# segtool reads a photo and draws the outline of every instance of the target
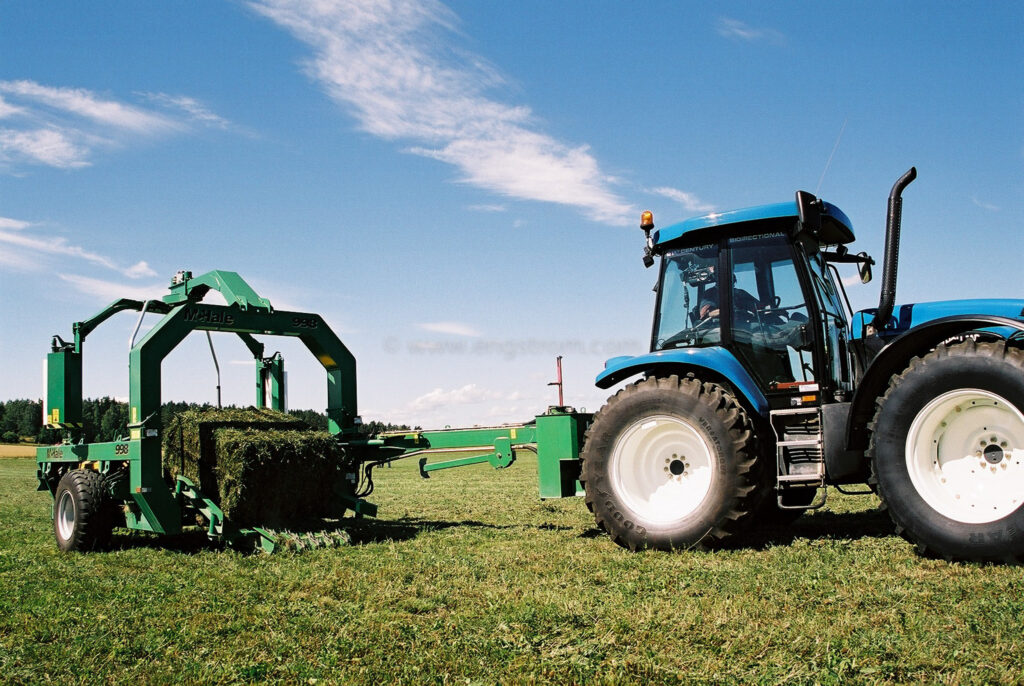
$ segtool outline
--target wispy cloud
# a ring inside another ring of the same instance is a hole
[[[701,201],[695,194],[670,187],[658,187],[650,190],[651,193],[668,198],[680,204],[687,210],[693,212],[711,212],[716,208],[712,205]]]
[[[476,329],[465,323],[447,321],[449,322],[435,322],[421,323],[417,325],[420,329],[436,333],[466,337],[480,337],[482,334]]]
[[[146,261],[140,261],[122,271],[123,273],[130,278],[141,278],[151,276],[155,276],[156,272],[150,267]]]
[[[1000,207],[990,203],[980,200],[975,193],[974,195],[971,196],[971,201],[979,208],[994,212],[999,211]]]
[[[23,109],[12,105],[8,103],[0,96],[0,119],[23,113]]]
[[[192,98],[159,94],[147,94],[146,98],[171,111],[163,112],[99,95],[86,89],[48,86],[27,80],[0,81],[0,118],[5,123],[0,129],[0,165],[7,167],[26,164],[41,165],[64,169],[73,169],[89,166],[92,155],[99,149],[123,146],[134,140],[184,132],[193,124],[226,129],[229,123]]]
[[[328,0],[312,3],[301,0],[254,0],[249,6],[289,31],[314,51],[306,69],[331,97],[353,115],[363,130],[381,138],[408,143],[407,151],[449,163],[461,172],[460,181],[511,198],[556,203],[573,207],[594,220],[618,224],[635,211],[612,190],[613,179],[604,173],[586,145],[570,145],[542,132],[529,107],[504,104],[484,93],[503,84],[501,76],[479,56],[447,48],[456,32],[457,18],[446,6],[434,0],[395,0],[386,3],[369,0]]]
[[[0,230],[8,229],[9,230],[22,230],[33,225],[29,222],[0,216]]]
[[[79,292],[94,296],[98,299],[104,301],[111,301],[121,298],[130,298],[138,300],[157,299],[166,293],[166,286],[162,284],[140,285],[132,285],[121,282],[64,273],[58,275],[60,279],[72,285]]]
[[[730,39],[751,42],[763,41],[776,45],[782,45],[785,41],[785,35],[775,29],[764,27],[755,27],[733,18],[721,17],[717,25],[717,32],[722,36]]]
[[[144,133],[152,133],[179,128],[179,124],[162,115],[110,99],[104,99],[85,89],[52,87],[25,80],[16,81],[0,81],[0,92],[52,109],[59,113],[76,115],[99,124]]]
[[[41,258],[52,257],[71,258],[118,272],[127,277],[135,279],[156,275],[146,262],[142,261],[126,267],[109,257],[68,242],[65,238],[58,236],[49,236],[41,237],[24,230],[37,225],[28,222],[8,218],[0,217],[0,245],[4,246],[6,255],[5,264],[19,267],[24,270],[34,270],[46,268]]]
[[[543,407],[545,399],[539,396],[529,395],[518,391],[502,392],[472,384],[451,388],[436,388],[400,406],[384,408],[362,407],[362,413],[365,418],[378,418],[388,421],[428,427],[440,427],[457,416],[473,417],[473,420],[460,420],[465,426],[477,422],[484,422],[491,425],[507,422],[511,419],[533,417],[539,407]]]
[[[63,169],[70,169],[88,166],[89,147],[73,142],[74,132],[63,131],[56,128],[44,128],[29,130],[17,130],[0,128],[0,162],[30,162]]]
[[[506,212],[508,209],[506,205],[500,204],[476,204],[468,206],[468,209],[480,212],[497,213]]]
[[[230,121],[214,113],[194,98],[180,95],[176,96],[160,93],[143,93],[145,97],[154,102],[169,108],[179,110],[185,114],[192,121],[198,122],[211,127],[225,130],[234,127]]]
[[[493,400],[500,398],[500,394],[479,387],[475,384],[469,384],[459,388],[451,389],[445,389],[437,388],[416,398],[408,404],[408,412],[428,412],[447,406],[471,404]]]

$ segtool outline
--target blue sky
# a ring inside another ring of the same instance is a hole
[[[706,3],[330,1],[40,3],[8,0],[0,10],[0,398],[39,397],[47,342],[117,297],[159,297],[176,270],[236,270],[278,308],[321,312],[357,356],[362,416],[433,426],[522,421],[554,402],[554,357],[564,355],[567,403],[594,410],[607,395],[592,385],[607,356],[643,352],[648,344],[655,275],[641,265],[640,210],[653,209],[658,226],[702,213],[790,199],[796,189],[816,191],[851,216],[861,248],[880,258],[886,195],[897,175],[916,164],[920,179],[906,191],[899,301],[1024,296],[1020,266],[1024,212],[1024,52],[1020,45],[1024,11],[1018,3]],[[137,317],[122,313],[97,330],[86,343],[85,395],[127,397],[127,344]],[[193,336],[164,362],[164,399],[214,400],[213,364],[204,338]],[[323,372],[293,340],[267,339],[287,359],[291,407],[324,408]],[[237,338],[215,335],[227,403],[251,403],[252,365]],[[878,283],[849,289],[855,308],[873,305]]]

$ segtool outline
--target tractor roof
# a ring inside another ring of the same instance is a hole
[[[795,222],[800,218],[796,201],[790,201],[704,215],[662,228],[652,235],[655,246],[675,242],[689,243],[715,240],[725,234],[759,233],[756,227],[740,225],[769,220],[791,220]],[[846,244],[855,241],[850,220],[838,207],[827,202],[823,202],[820,242],[826,245]],[[778,221],[769,221],[763,230],[767,233],[780,230]]]

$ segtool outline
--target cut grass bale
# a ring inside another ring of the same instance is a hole
[[[250,408],[184,412],[164,432],[164,465],[172,476],[183,474],[194,481],[201,491],[219,506],[228,520],[239,526],[288,527],[307,526],[318,518],[342,516],[344,507],[340,498],[343,475],[341,468],[343,453],[335,438],[328,433],[309,430],[303,422],[285,414],[268,410]]]

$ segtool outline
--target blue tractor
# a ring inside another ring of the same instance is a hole
[[[645,266],[661,260],[650,353],[610,359],[596,381],[602,389],[639,376],[610,399],[594,418],[583,447],[581,480],[597,523],[619,544],[634,550],[706,547],[764,521],[783,522],[823,503],[829,485],[841,492],[876,492],[901,533],[922,552],[950,559],[1020,561],[1024,554],[1024,300],[967,300],[895,305],[902,191],[917,176],[913,167],[894,184],[889,199],[881,294],[878,308],[852,313],[836,263],[856,263],[863,283],[871,279],[872,258],[847,249],[854,237],[850,221],[840,209],[801,190],[795,201],[707,215],[654,231],[653,217],[645,211],[640,225],[646,235]]]

